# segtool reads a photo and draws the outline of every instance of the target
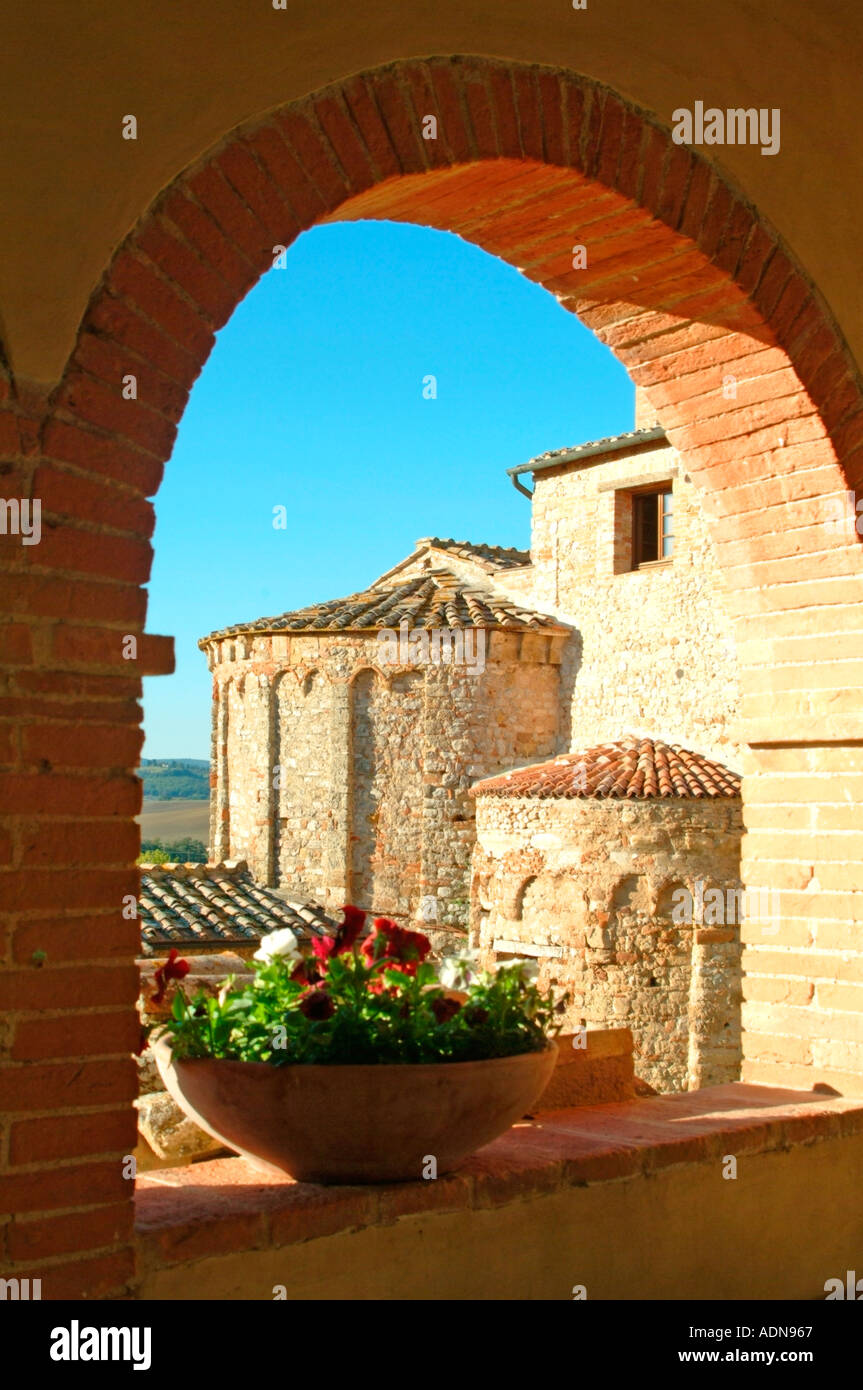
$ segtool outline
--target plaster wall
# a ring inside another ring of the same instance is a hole
[[[277,1248],[251,1250],[148,1271],[137,1290],[140,1299],[273,1299],[276,1285],[284,1286],[287,1299],[540,1300],[572,1301],[576,1285],[584,1287],[586,1299],[641,1300],[694,1299],[823,1300],[826,1281],[858,1268],[863,1232],[856,1177],[863,1159],[863,1138],[858,1135],[741,1157],[736,1181],[723,1181],[721,1162],[677,1164],[644,1177],[586,1183],[548,1196],[505,1202],[480,1210],[439,1211]]]
[[[676,0],[618,0],[581,10],[545,0],[526,8],[522,0],[439,0],[432,6],[399,7],[396,23],[391,0],[368,0],[361,7],[334,0],[280,10],[239,0],[210,0],[206,7],[154,0],[142,11],[85,0],[73,7],[52,0],[10,15],[0,65],[7,135],[0,181],[0,331],[17,376],[47,385],[59,379],[86,305],[115,249],[164,186],[238,124],[352,74],[411,56],[475,54],[572,69],[606,84],[671,127],[674,110],[700,100],[723,107],[779,108],[782,146],[775,156],[763,156],[758,146],[705,146],[702,152],[741,188],[785,237],[823,292],[858,358],[863,354],[863,285],[857,272],[858,229],[863,215],[863,148],[857,136],[863,122],[863,39],[855,0],[815,6],[805,0],[730,1],[682,10]],[[130,113],[138,120],[137,140],[123,139],[123,118]],[[33,54],[50,53],[50,76]]]

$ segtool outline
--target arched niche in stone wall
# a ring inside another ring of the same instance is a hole
[[[296,896],[322,901],[326,891],[326,836],[332,832],[332,761],[331,757],[332,685],[322,670],[314,668],[304,672],[282,671],[275,677],[273,703],[273,746],[277,772],[274,793],[274,874],[276,884],[287,888]]]
[[[691,967],[691,930],[679,929],[671,922],[670,909],[676,884],[666,884],[657,896],[645,875],[629,875],[620,879],[611,893],[609,922],[603,934],[604,948],[594,951],[594,1009],[602,997],[609,1021],[633,1029],[637,1075],[660,1091],[686,1089],[688,1072],[688,1028]]]
[[[369,666],[356,671],[350,683],[350,890],[352,900],[366,909],[408,917],[413,915],[419,903],[423,848],[423,674],[417,671],[403,672],[388,681],[377,668]]]

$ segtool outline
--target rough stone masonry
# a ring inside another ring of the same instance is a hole
[[[739,702],[735,645],[702,507],[661,429],[639,401],[638,429],[627,435],[542,455],[511,473],[532,476],[532,551],[429,538],[361,593],[225,628],[200,640],[213,674],[211,858],[248,860],[257,881],[335,909],[348,900],[375,912],[466,931],[472,921],[486,953],[503,937],[544,949],[564,942],[572,893],[604,905],[590,910],[572,1020],[632,1025],[645,1078],[665,1089],[736,1076],[739,1063],[739,923],[724,940],[704,937],[705,926],[668,936],[663,884],[670,881],[739,884],[740,808],[705,806],[697,798],[649,807],[603,805],[594,817],[567,804],[565,843],[604,881],[573,887],[548,863],[522,898],[516,931],[509,908],[525,864],[506,855],[494,867],[492,901],[479,906],[489,872],[470,789],[479,781],[596,743],[634,737],[662,740],[737,770],[741,753],[733,735]],[[613,858],[629,852],[620,835],[633,815],[663,827],[655,849],[664,867],[642,862],[623,875]],[[521,802],[487,813],[480,798],[480,820],[506,815],[529,860],[536,811]],[[460,645],[439,640],[467,629],[484,634],[483,662],[459,660]]]

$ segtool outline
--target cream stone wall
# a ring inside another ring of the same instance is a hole
[[[278,756],[278,784],[274,801],[273,861],[269,878],[277,884],[298,885],[306,897],[319,898],[326,885],[325,840],[335,827],[331,760],[328,756],[333,704],[331,684],[322,670],[298,671],[286,670],[274,678],[274,715]]]
[[[573,625],[578,635],[564,656],[565,728],[571,750],[633,733],[681,743],[740,770],[740,749],[733,734],[740,702],[735,640],[700,498],[669,445],[618,453],[606,460],[565,465],[536,473],[532,508],[531,579],[519,570],[514,585],[505,572],[498,581],[518,598]],[[631,571],[631,488],[668,480],[673,484],[674,554],[670,564]]]
[[[725,1083],[738,1078],[741,1052],[739,898],[724,896],[721,911],[700,912],[697,905],[712,889],[738,890],[742,810],[739,800],[623,800],[507,798],[478,795],[472,887],[472,939],[486,963],[523,954],[539,958],[541,983],[571,992],[565,1028],[627,1026],[634,1033],[636,1074],[660,1092]],[[683,888],[691,895],[693,921],[680,921]]]

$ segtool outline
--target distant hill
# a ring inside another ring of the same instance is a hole
[[[148,799],[170,800],[179,799],[209,799],[209,786],[210,766],[208,760],[190,759],[142,759],[140,773],[144,786],[143,796]]]

